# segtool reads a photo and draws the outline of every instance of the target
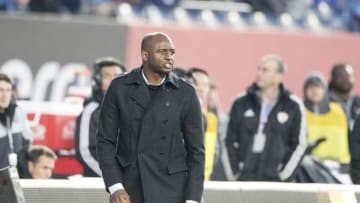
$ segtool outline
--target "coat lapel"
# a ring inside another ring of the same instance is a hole
[[[165,118],[167,116],[168,112],[171,107],[173,102],[172,99],[173,97],[171,96],[174,90],[175,92],[178,87],[179,89],[178,78],[173,74],[175,73],[170,73],[166,79],[165,82],[157,94],[151,101],[146,104],[148,104],[144,117],[148,113],[154,111],[159,115],[160,115]],[[149,100],[150,100],[150,96],[148,91]]]
[[[130,98],[143,108],[143,109],[147,109],[148,106],[150,102],[150,95],[148,89],[145,84],[139,84],[141,85],[137,85],[137,87],[135,87],[133,92],[130,94]]]
[[[135,103],[143,108],[143,110],[147,108],[150,101],[150,95],[146,85],[142,78],[141,72],[141,68],[137,68],[135,69],[129,73],[129,76],[126,82],[129,85],[134,86],[131,90],[129,96]]]

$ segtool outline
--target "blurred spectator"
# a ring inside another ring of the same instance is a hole
[[[237,174],[239,180],[246,181],[291,181],[296,170],[299,165],[306,148],[307,134],[305,109],[300,99],[290,93],[284,86],[282,82],[286,67],[281,58],[274,55],[267,55],[261,58],[258,70],[256,81],[253,85],[248,88],[247,92],[236,99],[232,106],[230,113],[230,117],[226,140],[226,146],[228,151],[232,172]]]
[[[75,139],[76,157],[83,167],[83,175],[86,177],[90,177],[101,176],[101,172],[98,164],[98,160],[96,150],[96,134],[98,123],[98,118],[100,111],[100,104],[103,98],[105,92],[110,84],[111,80],[116,76],[126,71],[125,66],[120,63],[117,59],[110,57],[104,57],[106,58],[101,58],[96,61],[93,67],[93,74],[92,78],[94,82],[92,89],[92,97],[88,98],[84,103],[84,110],[77,119],[76,126]]]
[[[360,30],[360,0],[348,0],[348,4],[349,20],[349,30],[351,31],[355,31],[359,32]]]
[[[61,9],[61,4],[59,0],[30,0],[29,7],[30,11],[36,12],[49,13],[60,13]]]
[[[180,0],[151,0],[151,4],[152,3],[161,9],[162,11],[174,8],[175,7],[182,1]]]
[[[0,11],[7,11],[9,13],[20,12],[26,12],[28,9],[29,0],[0,0]]]
[[[5,11],[6,9],[8,0],[0,0],[0,11]]]
[[[324,77],[320,74],[311,74],[306,80],[304,86],[304,96],[305,100],[304,102],[307,109],[308,133],[308,139],[309,143],[313,143],[321,138],[325,138],[326,140],[313,150],[312,154],[323,160],[333,160],[339,163],[347,165],[350,163],[350,158],[348,136],[347,118],[341,107],[338,103],[330,102],[326,95],[327,87]]]
[[[12,83],[10,79],[6,74],[0,73],[0,171],[8,168],[11,166],[16,166],[18,162],[17,160],[24,160],[26,152],[31,142],[30,129],[26,122],[26,114],[16,105],[15,101],[12,97]],[[19,164],[18,167],[22,167]]]
[[[352,133],[353,141],[352,146],[353,144],[351,155],[351,163],[350,172],[351,178],[354,184],[360,184],[360,116],[358,116],[355,123],[353,132]]]
[[[341,104],[344,111],[345,111],[350,129],[351,130],[353,128],[354,122],[357,116],[360,115],[360,97],[353,94],[352,90],[354,85],[355,80],[354,75],[353,68],[347,64],[341,63],[335,65],[332,69],[331,74],[331,78],[329,86],[329,90],[330,100]]]
[[[79,14],[79,13],[81,9],[81,0],[61,0],[63,8],[67,12],[74,14]]]
[[[66,12],[70,13],[75,14],[79,13],[81,6],[81,0],[30,0],[29,5],[29,10],[33,12],[48,13],[61,13]]]
[[[132,9],[136,10],[138,9],[142,9],[145,4],[148,1],[138,0],[88,0],[88,1],[90,8],[90,13],[95,15],[106,16],[114,16],[116,15],[118,6],[122,3],[126,3],[130,5],[131,5]]]
[[[180,78],[185,80],[187,77],[187,71],[184,69],[179,67],[175,67],[172,72],[173,72]]]
[[[90,8],[90,13],[95,15],[106,16],[114,16],[115,14],[115,3],[111,0],[89,0]]]
[[[277,16],[286,11],[287,5],[290,0],[243,0],[241,1],[247,3],[252,6],[253,11],[260,11],[266,14],[270,15]]]
[[[45,146],[43,146],[37,145],[39,146],[34,146],[30,147],[29,151],[27,152],[26,161],[24,164],[26,164],[26,170],[23,171],[19,174],[21,179],[22,178],[43,179],[47,179],[51,178],[57,156],[56,155],[52,150]]]
[[[191,68],[188,73],[192,76],[197,94],[201,105],[205,123],[205,134],[204,138],[205,154],[205,180],[210,180],[213,168],[214,162],[215,150],[217,138],[217,119],[216,115],[212,112],[208,111],[208,101],[210,90],[210,80],[208,74],[204,69],[198,68]]]
[[[217,133],[217,140],[216,144],[213,171],[211,176],[211,180],[225,181],[227,179],[225,174],[225,170],[223,164],[227,164],[227,166],[229,166],[228,161],[223,159],[224,152],[225,154],[224,147],[224,142],[226,134],[227,121],[228,119],[226,114],[222,111],[221,106],[220,98],[218,90],[216,86],[213,82],[211,82],[210,87],[210,89],[208,101],[208,111],[213,113],[216,115],[217,119],[217,124],[218,128]]]

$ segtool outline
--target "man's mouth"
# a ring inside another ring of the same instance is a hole
[[[173,63],[169,62],[167,63],[165,63],[165,67],[169,69],[173,67]]]

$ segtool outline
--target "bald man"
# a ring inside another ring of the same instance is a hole
[[[238,97],[233,104],[231,109],[226,140],[227,149],[232,170],[237,176],[238,180],[247,181],[292,181],[296,170],[306,149],[307,142],[305,109],[301,100],[289,92],[284,86],[282,82],[285,71],[285,66],[281,58],[275,55],[265,55],[260,61],[256,81],[247,89],[246,93]]]
[[[125,75],[115,78],[111,83],[105,96],[101,107],[97,137],[97,147],[99,162],[106,188],[110,193],[110,203],[195,203],[200,202],[203,190],[204,170],[204,151],[202,122],[200,105],[194,88],[172,73],[175,55],[175,47],[170,37],[163,33],[150,33],[145,35],[141,43],[141,51],[142,65]]]

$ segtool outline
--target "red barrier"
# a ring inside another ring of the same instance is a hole
[[[57,174],[65,175],[82,174],[82,166],[77,161],[74,156],[74,137],[76,121],[76,118],[80,113],[82,109],[82,105],[51,102],[40,102],[42,103],[34,102],[22,101],[18,104],[27,112],[33,134],[33,145],[46,145],[58,154],[58,158],[56,161],[53,173]]]

